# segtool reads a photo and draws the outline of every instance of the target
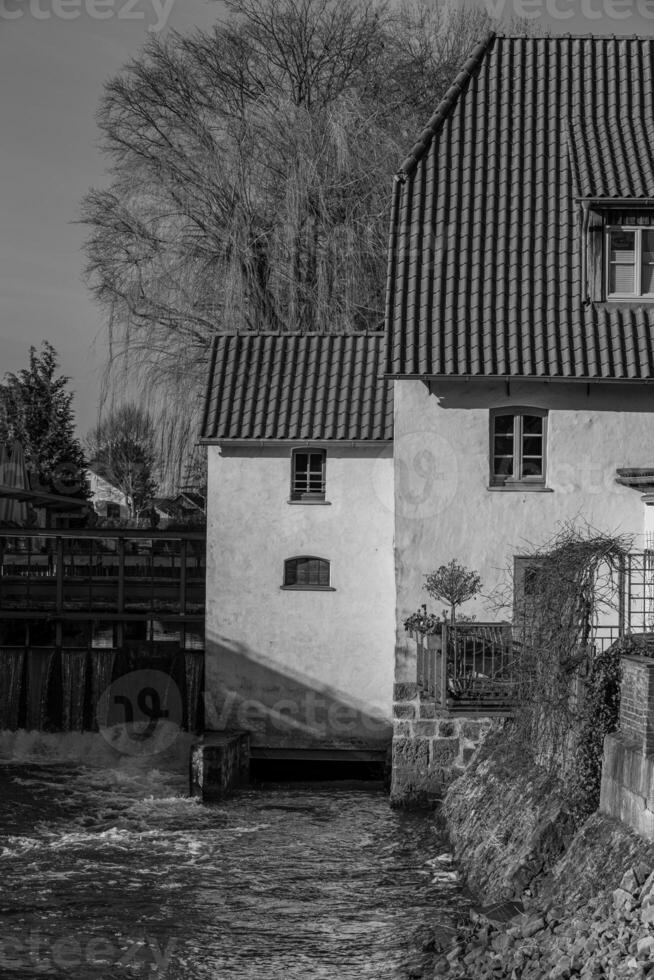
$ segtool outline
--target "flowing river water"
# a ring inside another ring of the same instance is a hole
[[[0,763],[0,978],[51,977],[81,980],[152,977],[174,980],[395,980],[418,975],[422,947],[432,934],[446,944],[468,905],[433,817],[390,810],[386,794],[375,784],[289,784],[248,789],[219,805],[208,807],[186,798],[186,776],[142,768],[92,769],[66,764],[21,763]]]

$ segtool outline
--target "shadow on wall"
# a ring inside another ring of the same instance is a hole
[[[205,723],[208,730],[240,729],[251,733],[251,745],[258,747],[283,748],[386,748],[392,739],[392,690],[388,691],[388,712],[384,712],[376,706],[357,699],[314,678],[291,670],[267,659],[240,643],[208,633],[206,640],[205,667]]]

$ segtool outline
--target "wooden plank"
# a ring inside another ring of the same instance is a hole
[[[183,540],[206,541],[206,531],[171,531],[150,529],[110,528],[51,529],[47,528],[30,529],[2,528],[2,536],[6,538],[27,538],[34,537],[38,538],[49,537],[56,538],[61,536],[64,540],[90,538],[109,540],[123,538],[162,540]]]

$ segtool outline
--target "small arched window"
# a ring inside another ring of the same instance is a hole
[[[284,560],[284,580],[282,588],[291,589],[321,590],[331,588],[330,579],[330,561],[314,556],[297,556]]]

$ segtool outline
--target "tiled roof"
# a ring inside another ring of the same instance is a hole
[[[387,372],[394,375],[505,376],[605,379],[654,378],[654,308],[646,305],[590,302],[584,294],[581,239],[582,206],[575,198],[654,199],[654,39],[585,37],[513,38],[491,36],[478,45],[396,177],[392,222],[387,301]]]
[[[635,199],[650,199],[654,194],[654,139],[652,118],[649,122],[640,114],[635,113],[622,119],[611,121],[601,117],[579,118],[571,119],[567,135],[569,146],[575,197],[588,200]]]
[[[217,336],[214,340],[202,431],[204,440],[248,439],[335,440],[365,440],[382,441],[392,439],[393,410],[392,383],[383,379],[383,334],[311,335],[234,334]]]

